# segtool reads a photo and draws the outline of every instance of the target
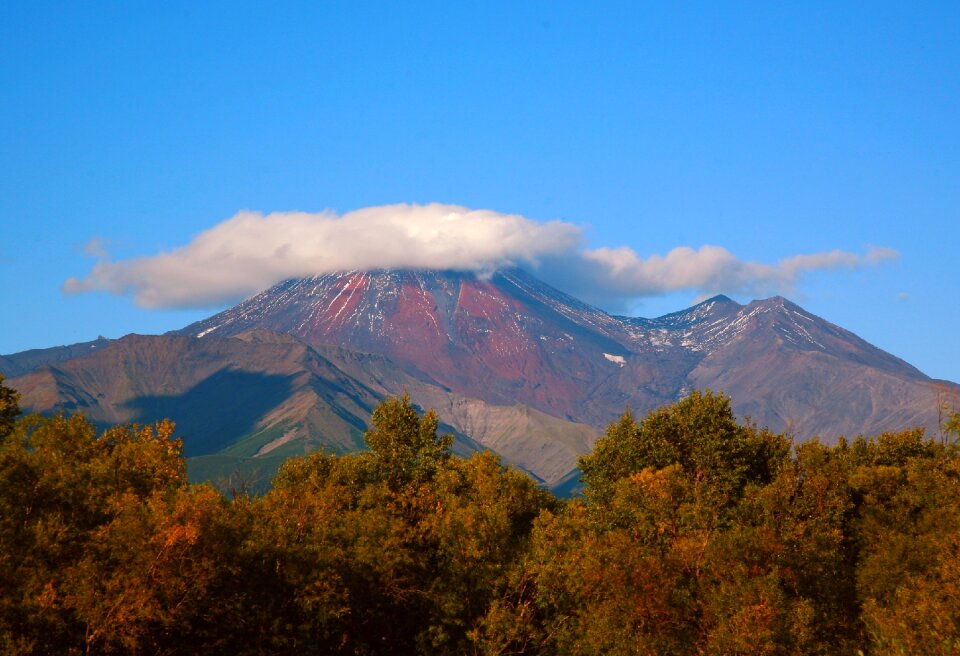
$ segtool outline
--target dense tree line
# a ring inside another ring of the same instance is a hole
[[[206,485],[190,485],[173,424],[113,427],[99,435],[83,416],[18,417],[17,395],[0,381],[0,653],[460,654],[855,654],[954,654],[960,651],[960,460],[956,445],[913,430],[827,445],[815,441],[794,445],[785,437],[734,419],[728,397],[701,392],[639,419],[627,412],[580,462],[585,488],[582,498],[562,502],[488,453],[461,459],[450,455],[451,436],[438,436],[434,413],[419,414],[408,398],[390,399],[373,412],[365,453],[343,456],[320,453],[287,461],[263,497],[227,496]]]

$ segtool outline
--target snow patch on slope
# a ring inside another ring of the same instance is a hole
[[[609,361],[617,364],[622,368],[625,364],[625,359],[623,356],[615,355],[607,353],[603,353],[604,358]]]

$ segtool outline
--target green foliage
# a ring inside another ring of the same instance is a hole
[[[421,418],[410,402],[408,395],[404,394],[402,398],[389,398],[373,411],[371,419],[372,428],[365,434],[365,441],[370,450],[375,467],[394,491],[404,484],[416,483],[428,479],[449,456],[453,435],[437,436],[438,421],[435,413],[431,409]]]
[[[12,431],[16,418],[20,414],[19,401],[20,396],[18,392],[4,384],[5,377],[0,373],[0,439],[7,435]]]
[[[187,484],[182,453],[171,424],[114,427],[100,434],[82,417],[20,418],[0,441],[0,653],[456,654],[834,654],[954,654],[960,651],[960,454],[955,445],[927,439],[921,431],[904,431],[828,446],[815,441],[795,446],[782,436],[736,422],[728,398],[707,391],[651,413],[639,423],[627,412],[582,461],[587,496],[564,504],[488,452],[461,459],[450,456],[451,436],[438,437],[435,414],[420,415],[407,397],[389,400],[374,411],[367,452],[344,456],[318,453],[284,462],[266,495],[226,497],[208,486]]]
[[[713,494],[726,498],[734,498],[748,482],[759,483],[768,482],[788,456],[790,445],[785,438],[748,426],[739,426],[734,417],[729,398],[721,394],[715,395],[709,391],[696,392],[675,404],[653,411],[638,425],[629,411],[609,427],[606,436],[598,441],[592,454],[582,457],[579,462],[587,496],[598,503],[609,500],[617,481],[650,467],[658,469],[677,464],[689,479],[708,481]]]
[[[948,434],[954,436],[955,439],[960,439],[960,411],[949,412],[948,416],[944,422],[943,427],[944,431]]]
[[[491,600],[504,593],[513,564],[523,555],[532,523],[542,509],[557,502],[527,476],[505,469],[491,454],[477,454],[465,461],[449,456],[450,436],[438,438],[436,417],[430,411],[421,418],[407,398],[386,400],[373,414],[368,453],[340,457],[323,453],[287,461],[278,473],[271,492],[253,503],[252,531],[246,547],[257,589],[263,592],[247,611],[269,627],[269,651],[308,653],[383,653],[386,644],[395,653],[459,654],[470,650]],[[263,636],[247,636],[244,643],[265,645]]]

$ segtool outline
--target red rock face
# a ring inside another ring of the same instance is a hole
[[[344,272],[285,282],[231,309],[179,331],[194,336],[228,336],[259,328],[289,333],[311,343],[329,345],[385,356],[410,374],[460,394],[495,404],[525,404],[550,414],[602,428],[628,406],[640,413],[704,387],[727,391],[740,413],[776,430],[793,429],[800,438],[820,434],[852,434],[893,427],[883,417],[906,417],[913,424],[936,425],[926,400],[931,381],[909,365],[779,297],[742,305],[720,296],[689,309],[655,319],[614,317],[565,295],[521,271],[506,270],[487,277],[455,272],[405,271]],[[828,406],[834,409],[824,418],[817,410]],[[892,381],[905,381],[901,390]],[[857,399],[872,398],[866,406]]]
[[[257,327],[290,333],[315,344],[331,344],[384,355],[402,366],[458,392],[499,404],[524,403],[562,417],[583,417],[592,380],[614,373],[619,364],[603,356],[625,357],[629,353],[616,337],[593,324],[606,322],[617,327],[606,314],[567,297],[520,272],[498,273],[488,279],[457,272],[378,271],[340,273],[284,283],[242,304],[182,331],[189,334],[227,336]]]
[[[23,406],[45,411],[83,409],[93,420],[111,423],[173,416],[191,440],[188,453],[213,453],[243,436],[251,456],[274,444],[288,449],[292,425],[302,441],[297,449],[321,446],[343,451],[361,446],[357,436],[382,395],[408,388],[415,398],[449,401],[448,412],[484,401],[491,405],[459,415],[463,454],[477,447],[472,430],[484,435],[506,457],[520,453],[528,470],[556,474],[557,461],[573,466],[561,422],[516,419],[536,415],[526,405],[558,418],[572,419],[600,430],[629,407],[639,414],[704,387],[728,393],[739,415],[801,439],[818,435],[826,439],[925,425],[936,436],[939,399],[960,396],[960,385],[930,379],[904,362],[780,297],[742,305],[720,296],[680,312],[653,319],[614,317],[580,302],[522,272],[510,270],[482,278],[468,273],[408,271],[347,272],[285,282],[231,309],[168,336],[131,336],[0,357],[0,368],[24,394]],[[576,444],[587,445],[578,426]],[[279,427],[268,443],[259,439]]]

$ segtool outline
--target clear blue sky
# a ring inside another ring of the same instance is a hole
[[[587,246],[628,246],[645,258],[681,246],[719,245],[745,260],[769,263],[800,253],[887,247],[900,252],[900,259],[864,269],[821,271],[805,276],[790,295],[798,303],[940,378],[960,379],[960,3],[657,3],[262,3],[58,3],[6,1],[0,7],[0,266],[6,297],[0,308],[0,353],[175,328],[217,310],[146,310],[125,297],[98,293],[63,296],[63,280],[88,274],[93,263],[83,246],[98,236],[117,260],[173,249],[240,210],[348,210],[387,203],[433,201],[519,214],[538,221],[560,218],[585,227]],[[692,291],[635,300],[634,313],[650,317],[685,307],[698,295]]]

